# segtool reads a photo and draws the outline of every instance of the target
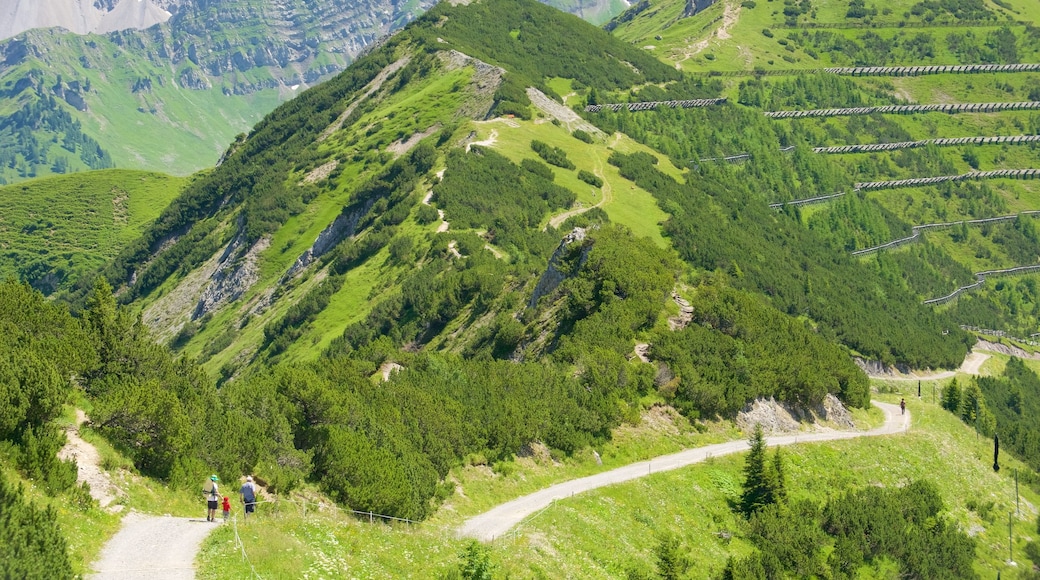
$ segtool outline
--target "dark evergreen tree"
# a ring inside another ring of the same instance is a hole
[[[748,517],[765,506],[775,502],[771,477],[767,471],[765,450],[766,446],[761,426],[756,424],[754,431],[749,440],[750,449],[746,459],[744,470],[745,480],[740,501],[740,509],[743,514]]]
[[[0,552],[3,556],[0,560],[0,578],[39,579],[75,578],[67,553],[66,541],[57,522],[56,515],[51,508],[41,509],[26,499],[21,488],[10,484],[0,475]]]
[[[954,413],[958,413],[961,408],[961,390],[956,378],[953,378],[943,389],[941,403],[942,407],[947,410]]]

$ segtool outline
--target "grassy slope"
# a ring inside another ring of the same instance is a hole
[[[69,270],[94,269],[117,254],[123,246],[140,235],[143,229],[180,190],[187,180],[156,173],[122,170],[106,170],[32,181],[0,188],[0,276],[16,276],[19,267],[40,261]]]
[[[6,78],[18,78],[30,70],[41,72],[44,85],[51,87],[59,74],[66,81],[90,82],[91,91],[83,93],[88,109],[85,114],[72,113],[83,122],[83,131],[97,140],[111,155],[116,166],[162,171],[177,175],[186,175],[213,165],[236,134],[248,130],[280,102],[294,93],[288,90],[267,89],[248,95],[224,94],[220,85],[210,90],[194,90],[181,87],[172,80],[183,67],[174,71],[167,67],[157,66],[134,54],[133,49],[114,43],[109,37],[96,35],[63,37],[51,31],[33,32],[46,49],[40,57],[31,57],[5,73]],[[152,79],[152,89],[135,93],[129,91],[135,82],[144,78]],[[77,156],[64,153],[55,145],[51,151],[69,157],[71,169],[83,169]],[[78,64],[84,59],[92,64],[89,69]],[[39,176],[48,175],[48,169],[40,167]],[[40,135],[41,143],[52,135]],[[4,172],[4,177],[13,178],[12,172]]]
[[[826,51],[815,58],[785,39],[802,32],[784,27],[783,4],[778,1],[763,1],[736,9],[736,1],[727,6],[723,0],[695,17],[678,19],[681,3],[657,2],[630,22],[620,25],[615,34],[691,72],[759,69],[774,70],[815,68],[837,64]],[[1012,74],[948,75],[896,78],[861,77],[854,80],[870,90],[884,89],[911,103],[948,103],[1029,100],[1030,92],[1040,84],[1040,76],[1032,73]],[[995,114],[889,116],[915,139],[988,135],[1017,135],[1029,133],[1033,114],[1008,112]],[[971,219],[965,203],[952,203],[940,197],[933,187],[870,192],[868,196],[910,224]],[[969,152],[977,157],[979,170],[1040,167],[1040,149],[1032,146],[991,145],[942,148],[941,155],[961,173],[973,170],[964,159]],[[972,271],[1023,265],[1006,254],[990,235],[972,229],[966,243],[955,243],[947,232],[928,232],[928,241],[939,246]],[[923,28],[877,28],[868,31],[885,38],[923,33],[933,36],[936,51],[930,60],[900,64],[939,64],[959,62],[946,45],[945,36],[952,32],[968,32],[985,37],[993,28],[953,26]],[[985,183],[999,194],[1006,208],[985,215],[999,215],[1040,208],[1040,182],[995,179]],[[870,154],[872,158],[886,162],[889,172],[862,172],[860,163],[866,155],[828,156],[848,168],[852,182],[925,176],[901,170],[897,162],[902,152]],[[814,14],[800,16],[801,21],[817,23],[843,23],[847,2],[835,0],[813,1]],[[1015,0],[1010,12],[993,3],[986,4],[994,13],[1021,21],[1040,22],[1040,12],[1034,3]],[[847,142],[827,130],[846,126],[850,119],[798,121],[803,126],[818,126],[818,141],[810,145],[839,145]],[[899,0],[877,5],[891,14],[878,14],[876,21],[915,21],[903,15],[916,0]],[[852,38],[863,36],[865,29],[827,29],[821,32]],[[1035,62],[1038,55],[1020,41],[1019,54],[1020,62]],[[727,96],[737,97],[736,86],[743,78],[725,78]],[[708,42],[699,54],[693,56],[691,48],[707,38]],[[825,206],[806,208],[806,215],[827,211]],[[1012,29],[1021,39],[1024,26],[1014,25]],[[731,38],[720,39],[722,28]],[[769,27],[772,38],[761,33]],[[767,82],[780,82],[776,77],[769,77]],[[951,285],[950,291],[967,279]],[[777,122],[793,126],[790,120]]]
[[[349,200],[351,192],[383,166],[378,160],[366,166],[356,161],[361,154],[367,161],[388,143],[432,127],[442,119],[449,119],[464,95],[456,88],[470,79],[470,68],[431,76],[386,100],[360,118],[355,126],[331,137],[320,148],[324,158],[350,157],[332,189],[324,189],[303,213],[289,219],[273,236],[270,249],[262,254],[259,282],[241,299],[245,305],[275,286],[284,295],[267,310],[239,329],[241,313],[237,308],[218,311],[184,351],[193,357],[207,354],[207,345],[233,332],[234,344],[207,357],[205,365],[213,375],[223,366],[262,344],[264,325],[281,317],[293,302],[312,288],[322,276],[309,274],[284,286],[275,284]],[[610,195],[602,206],[612,220],[625,225],[638,235],[650,238],[664,248],[668,243],[658,226],[666,217],[648,193],[620,178],[616,168],[606,162],[612,151],[651,151],[621,135],[590,146],[571,136],[565,129],[540,119],[531,122],[518,120],[478,123],[461,127],[455,134],[460,138],[475,129],[475,140],[485,140],[496,131],[495,148],[517,163],[524,158],[539,159],[529,146],[533,138],[563,148],[578,168],[604,176]],[[343,329],[366,315],[373,297],[393,290],[401,268],[388,266],[385,250],[348,273],[341,289],[284,356],[285,360],[313,360]],[[577,179],[577,172],[555,168],[556,182],[576,192],[580,201],[586,208],[603,200],[603,194]],[[438,222],[422,227],[411,217],[399,227],[400,235],[408,235],[422,243],[425,236],[437,230]],[[682,174],[659,154],[660,166],[676,178]],[[413,195],[421,199],[433,184],[423,182]],[[169,280],[155,298],[170,290],[178,280]],[[291,177],[290,182],[303,179],[310,166]]]
[[[719,71],[764,69],[783,70],[827,67],[836,65],[828,54],[822,53],[815,58],[801,49],[790,50],[780,42],[797,31],[784,28],[783,3],[779,0],[756,0],[752,9],[735,0],[722,0],[693,17],[681,18],[684,3],[667,0],[654,0],[649,8],[630,22],[619,26],[615,33],[619,38],[645,48],[666,62],[676,63],[687,71]],[[922,64],[957,64],[956,60],[942,40],[946,33],[953,31],[964,32],[968,30],[983,34],[997,28],[999,21],[992,27],[959,27],[914,29],[882,28],[870,30],[885,39],[897,35],[926,32],[938,37],[935,42],[936,50],[932,61]],[[812,2],[814,15],[802,15],[798,22],[821,23],[844,23],[848,0],[816,0]],[[905,18],[902,14],[919,0],[895,0],[891,2],[867,4],[892,11],[889,15],[878,14],[877,22],[915,22],[915,17]],[[1040,12],[1030,0],[1006,1],[1018,12],[1010,15],[1016,20],[1040,23]],[[860,37],[866,29],[829,29],[828,31],[848,37]],[[727,1],[737,16],[732,25],[727,26],[727,19],[723,17]],[[991,10],[999,14],[1007,13],[994,4],[987,2]],[[721,40],[716,33],[721,29],[731,38]],[[1020,34],[1025,27],[1015,25],[1012,30]],[[762,33],[767,27],[773,34],[772,39]],[[699,50],[698,43],[708,39],[707,45]]]
[[[684,422],[662,421],[660,414],[637,428],[623,427],[609,448],[601,450],[605,464],[598,468],[590,456],[582,455],[556,463],[546,457],[523,459],[489,468],[477,466],[454,470],[450,478],[457,483],[456,492],[430,521],[416,525],[371,525],[329,510],[304,514],[298,505],[271,506],[263,515],[263,527],[242,528],[242,538],[249,561],[262,576],[295,576],[323,571],[361,577],[427,577],[455,566],[463,544],[453,532],[465,517],[549,483],[577,477],[657,454],[737,436],[732,428],[718,423],[703,435],[695,435]],[[622,578],[631,566],[653,569],[657,532],[678,533],[696,563],[692,578],[710,578],[718,574],[729,554],[747,551],[738,519],[726,506],[740,491],[743,457],[732,456],[563,499],[526,521],[515,535],[492,543],[492,561],[514,577]],[[1000,474],[991,471],[992,441],[976,438],[971,429],[930,401],[931,382],[924,382],[924,399],[918,400],[913,382],[879,384],[882,400],[895,401],[906,395],[915,422],[910,434],[786,448],[788,484],[793,496],[821,500],[851,488],[872,485],[897,486],[919,478],[931,479],[941,489],[949,518],[978,538],[976,570],[984,577],[993,577],[1007,558],[1007,512],[1014,509],[1014,468],[1022,465],[1004,454]],[[226,528],[218,530],[201,555],[200,578],[231,578],[249,572],[230,542],[234,532]],[[1014,516],[1015,558],[1022,566],[1024,542],[1035,537],[1037,493],[1022,485],[1022,516]],[[968,499],[993,506],[985,517],[967,508]],[[998,355],[986,364],[984,372],[998,372],[1005,359]],[[877,411],[858,417],[868,424],[878,421]],[[735,534],[728,543],[716,534],[725,530]]]

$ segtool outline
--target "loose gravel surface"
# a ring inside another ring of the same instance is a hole
[[[130,511],[123,519],[121,529],[105,546],[98,561],[93,564],[94,573],[87,576],[90,580],[191,580],[195,578],[194,560],[202,543],[212,530],[221,524],[208,522],[203,518],[182,518],[166,516],[152,516]]]
[[[490,541],[506,533],[527,517],[548,506],[555,500],[608,485],[630,481],[653,473],[675,469],[704,461],[710,457],[731,454],[747,450],[749,446],[746,439],[692,449],[636,463],[609,471],[555,485],[506,503],[467,520],[458,531],[459,537],[470,537],[485,541]],[[907,431],[910,424],[910,412],[901,415],[898,405],[874,401],[874,405],[882,409],[886,416],[885,423],[880,427],[867,431],[829,431],[784,435],[765,438],[769,446],[781,446],[799,443],[840,440],[866,436],[890,435]]]

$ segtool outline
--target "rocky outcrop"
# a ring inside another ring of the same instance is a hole
[[[95,33],[99,34],[126,29],[144,29],[170,19],[171,13],[149,0],[61,0],[8,0],[0,3],[0,40],[10,38],[30,29],[59,27],[78,34]]]
[[[528,303],[528,307],[533,307],[537,305],[539,299],[553,292],[566,277],[567,273],[560,270],[560,266],[565,256],[571,252],[573,244],[582,244],[577,264],[575,269],[579,269],[586,262],[591,246],[583,245],[587,231],[583,228],[576,228],[566,235],[550,259],[546,270],[540,278]]]
[[[687,0],[685,8],[683,13],[683,17],[689,17],[697,14],[716,2],[716,0]]]
[[[291,278],[330,250],[343,240],[354,235],[358,222],[371,208],[373,202],[369,201],[364,206],[350,210],[346,208],[337,217],[334,221],[319,234],[312,246],[299,257],[282,278],[283,281]]]
[[[185,88],[196,90],[205,90],[213,88],[208,78],[197,70],[193,68],[186,68],[181,74],[179,80],[179,85]]]
[[[439,54],[449,70],[465,67],[473,67],[475,71],[470,81],[468,89],[470,97],[459,109],[460,116],[476,119],[485,119],[494,105],[493,96],[501,84],[506,71],[500,67],[489,64],[453,49]]]
[[[210,283],[203,292],[191,317],[194,321],[207,314],[215,311],[223,305],[239,299],[259,278],[258,258],[260,254],[270,246],[271,239],[267,235],[242,254],[243,240],[240,236],[228,245],[216,269],[210,277]]]
[[[891,366],[875,360],[863,359],[858,357],[854,357],[855,364],[863,370],[868,376],[875,377],[882,377],[889,376],[896,377],[902,374],[908,374],[913,370],[905,365],[899,365]]]
[[[851,415],[846,407],[835,395],[828,393],[820,403],[808,408],[777,401],[771,397],[768,399],[760,398],[747,403],[744,408],[737,416],[736,422],[739,427],[746,432],[752,431],[756,425],[761,426],[764,433],[771,434],[799,431],[804,423],[815,424],[826,422],[837,428],[848,429],[856,428]]]

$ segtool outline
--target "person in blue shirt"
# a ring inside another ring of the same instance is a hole
[[[240,491],[241,499],[245,506],[244,512],[246,518],[255,511],[256,499],[256,487],[251,476],[246,476],[246,482],[241,486]]]

